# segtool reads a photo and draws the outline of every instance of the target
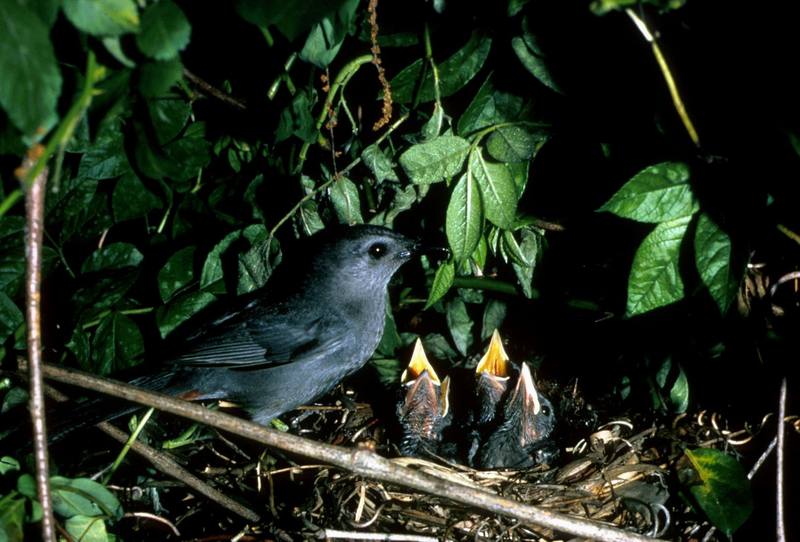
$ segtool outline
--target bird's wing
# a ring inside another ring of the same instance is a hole
[[[184,366],[205,367],[225,367],[233,369],[252,370],[294,362],[317,352],[335,350],[342,341],[342,335],[330,319],[320,317],[314,318],[305,318],[292,312],[254,307],[229,318],[223,318],[209,324],[198,333],[188,339],[180,354],[171,361],[176,364]]]

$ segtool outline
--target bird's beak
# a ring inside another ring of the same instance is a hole
[[[508,377],[509,371],[509,358],[504,349],[499,333],[495,328],[487,351],[478,364],[475,370],[477,375],[484,373],[498,377]]]
[[[449,411],[449,396],[450,378],[448,375],[442,382],[440,390],[440,400],[439,404],[441,417],[445,417]]]
[[[522,365],[517,383],[509,399],[506,409],[516,409],[518,415],[521,423],[520,444],[524,446],[531,442],[539,439],[538,426],[535,419],[542,411],[539,395],[534,385],[530,369],[526,363],[522,363]]]
[[[425,353],[420,339],[417,339],[410,361],[407,367],[401,375],[401,383],[405,384],[419,377],[425,372],[427,372],[433,383],[437,385],[441,385],[441,381],[429,361]]]

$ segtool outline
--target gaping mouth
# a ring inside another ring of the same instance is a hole
[[[475,370],[476,374],[485,373],[497,377],[508,377],[509,371],[509,358],[503,347],[501,338],[498,331],[495,328],[487,351],[478,364]]]

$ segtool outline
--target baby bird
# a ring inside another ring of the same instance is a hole
[[[442,431],[449,426],[452,418],[449,406],[449,377],[441,381],[426,356],[421,341],[417,339],[411,359],[406,370],[400,375],[404,393],[397,407],[397,414],[403,433],[399,452],[407,456],[437,455],[442,439]]]

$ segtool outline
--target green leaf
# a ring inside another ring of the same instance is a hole
[[[492,39],[478,32],[474,32],[465,46],[437,66],[439,75],[439,88],[441,97],[446,97],[452,95],[466,85],[482,68],[490,52]],[[391,80],[392,95],[395,102],[406,104],[412,102],[422,72],[423,60],[419,59],[404,69]],[[428,69],[424,80],[419,87],[419,99],[421,103],[429,102],[435,100],[433,76]]]
[[[680,245],[692,217],[688,216],[659,224],[643,241],[638,248],[634,258],[628,283],[627,316],[641,314],[677,301],[684,298],[684,290],[679,268]]]
[[[191,283],[194,277],[194,255],[196,248],[195,246],[190,246],[179,250],[173,254],[158,273],[158,286],[160,295],[163,302],[169,301],[174,295],[178,291]]]
[[[240,295],[264,286],[275,268],[281,261],[281,252],[278,240],[272,239],[271,244],[267,246],[268,231],[263,224],[254,224],[244,229],[244,236],[251,242],[251,248],[246,252],[240,255],[238,261],[238,276],[237,293]]]
[[[458,352],[451,347],[447,339],[443,335],[436,333],[431,333],[423,338],[423,344],[428,356],[434,359],[454,359],[459,356]]]
[[[133,244],[120,242],[109,244],[93,252],[84,262],[81,268],[81,273],[88,273],[106,270],[122,269],[128,267],[136,267],[143,261],[143,255]]]
[[[529,168],[530,162],[520,162],[516,163],[508,163],[507,166],[512,177],[517,193],[519,199],[522,195],[523,194],[528,181]]]
[[[146,97],[159,97],[168,93],[173,86],[180,81],[183,76],[183,66],[179,58],[175,56],[172,60],[147,62],[141,65],[138,72],[139,76],[138,87],[141,93]]]
[[[90,517],[82,515],[76,515],[71,517],[65,522],[64,526],[66,530],[71,536],[73,540],[78,540],[82,542],[109,542],[111,539],[108,534],[103,519],[96,517]]]
[[[169,304],[161,307],[156,311],[156,322],[163,339],[182,323],[217,299],[212,293],[201,291],[197,291],[181,294],[171,300]]]
[[[107,52],[113,56],[119,63],[128,68],[135,68],[136,63],[127,56],[123,50],[120,37],[103,37],[101,41]]]
[[[520,251],[524,257],[525,261],[530,262],[529,265],[522,265],[516,262],[512,262],[512,266],[525,296],[528,298],[532,298],[536,297],[536,292],[533,286],[533,276],[541,251],[541,235],[532,229],[527,227],[522,229],[521,234],[521,240],[519,244]]]
[[[523,36],[512,38],[511,42],[512,48],[523,66],[540,82],[555,92],[561,93],[561,90],[554,80],[546,64],[544,55],[542,54],[535,37],[527,28],[527,19],[523,21]]]
[[[94,143],[82,157],[79,166],[79,177],[101,180],[117,177],[131,170],[125,151],[122,128],[118,122],[110,122],[102,128]]]
[[[400,380],[402,369],[400,361],[393,358],[385,358],[383,359],[372,359],[370,362],[372,366],[376,369],[380,382],[387,388],[397,386],[397,384]]]
[[[656,373],[655,378],[656,382],[663,394],[665,392],[669,400],[669,411],[676,413],[684,413],[688,409],[689,403],[689,382],[686,374],[680,364],[674,364],[670,358],[666,358]],[[658,408],[660,404],[654,405]]]
[[[82,325],[77,325],[74,329],[69,341],[67,342],[66,347],[75,357],[81,367],[91,367],[91,349],[88,335],[83,329]]]
[[[417,201],[417,193],[414,185],[408,185],[403,187],[393,186],[394,196],[389,208],[386,212],[383,222],[384,226],[391,227],[395,218],[401,213],[412,208]]]
[[[26,499],[16,492],[12,491],[0,498],[0,541],[5,542],[24,542],[24,537],[25,511],[26,507]]]
[[[28,7],[36,14],[48,28],[51,28],[57,18],[61,2],[60,0],[34,0],[27,2]]]
[[[531,266],[532,262],[527,259],[527,256],[522,249],[520,243],[515,236],[513,231],[509,230],[505,230],[502,232],[501,245],[501,249],[506,256],[510,257],[512,261],[524,267]]]
[[[373,174],[378,184],[387,179],[396,182],[400,180],[394,170],[394,164],[389,156],[385,152],[381,150],[377,144],[371,144],[362,151],[361,157],[363,162],[370,170]]]
[[[441,107],[439,103],[434,103],[434,109],[432,115],[425,123],[420,131],[423,140],[428,141],[440,135],[441,133],[445,115],[443,107]]]
[[[481,339],[484,340],[490,337],[495,329],[500,329],[506,317],[507,311],[507,306],[505,302],[498,299],[490,299],[485,307],[482,320]]]
[[[419,184],[428,184],[443,181],[456,175],[462,168],[469,149],[469,142],[457,136],[441,136],[424,143],[413,145],[400,156],[399,162],[412,182]]]
[[[476,148],[470,153],[469,168],[469,174],[474,177],[481,190],[483,208],[487,219],[500,228],[510,228],[513,224],[516,216],[517,196],[516,186],[506,165],[500,163],[488,162],[484,159],[480,150]]]
[[[453,252],[454,259],[459,262],[466,260],[472,254],[479,242],[483,226],[483,219],[480,192],[477,184],[471,175],[464,174],[453,189],[446,213],[446,221],[445,228],[448,242]]]
[[[491,74],[484,82],[467,108],[459,119],[457,130],[459,134],[465,137],[473,133],[497,124],[519,120],[523,107],[523,101],[521,97],[497,90],[494,84]]]
[[[135,366],[144,351],[143,339],[138,327],[128,316],[114,312],[102,319],[92,340],[91,370],[101,375],[107,375],[117,371]]]
[[[609,211],[618,216],[644,222],[657,223],[689,216],[697,211],[698,205],[689,183],[689,169],[686,164],[678,162],[664,162],[646,168],[638,173],[617,191],[598,211]]]
[[[530,0],[508,0],[507,14],[510,18],[518,14],[522,9]]]
[[[327,15],[338,9],[346,0],[308,0],[299,3],[287,2],[280,0],[236,0],[236,10],[243,19],[260,27],[276,26],[282,34],[292,41]]]
[[[14,125],[25,134],[31,135],[40,129],[45,130],[51,127],[56,120],[56,107],[61,88],[62,80],[47,28],[39,17],[19,2],[11,1],[0,1],[0,75],[0,104]]]
[[[296,216],[296,220],[300,223],[303,232],[307,235],[311,235],[322,230],[325,226],[319,214],[317,203],[312,200],[307,200],[300,207]]]
[[[58,194],[48,194],[46,217],[48,227],[52,231],[58,231],[59,238],[62,242],[67,240],[80,231],[91,216],[92,204],[97,192],[98,181],[79,177],[63,181]]]
[[[545,133],[533,134],[520,126],[506,126],[493,131],[487,140],[486,149],[490,156],[500,162],[526,162],[531,159],[539,148],[544,144],[548,137]]]
[[[324,69],[334,60],[347,34],[353,32],[355,15],[359,0],[345,0],[336,12],[332,13],[313,26],[299,55],[301,59],[316,66],[317,68]]]
[[[182,131],[189,119],[192,113],[190,104],[182,98],[178,96],[159,96],[161,97],[148,99],[147,104],[150,117],[152,123],[159,143],[165,144],[173,140]]]
[[[141,30],[136,39],[139,49],[146,55],[157,60],[169,60],[175,57],[189,43],[191,31],[191,25],[179,7],[170,0],[160,0],[145,9],[142,18]]]
[[[23,315],[21,311],[17,306],[4,292],[0,291],[0,343],[4,343],[7,338],[15,333],[15,332],[24,321]]]
[[[131,171],[123,175],[116,183],[112,196],[112,208],[115,221],[120,222],[141,217],[154,210],[162,208],[161,200],[148,189],[135,173]]]
[[[139,17],[136,5],[133,0],[63,0],[64,13],[73,25],[83,32],[99,36],[118,36],[130,32],[136,32],[139,28]]]
[[[689,486],[689,490],[713,525],[729,537],[747,520],[753,509],[753,500],[749,481],[741,464],[732,457],[719,450],[702,448],[691,450],[687,449],[684,453],[690,462],[700,483]]]
[[[344,224],[350,224],[363,223],[363,218],[361,212],[360,200],[357,186],[349,179],[345,177],[340,177],[330,186],[329,191],[330,197],[335,211],[340,222]]]
[[[457,349],[462,356],[466,356],[468,353],[473,341],[472,332],[472,328],[474,324],[467,311],[466,305],[463,300],[457,298],[452,300],[447,304],[446,313],[447,321],[450,332]]]
[[[25,473],[20,476],[17,480],[17,491],[24,496],[33,499],[37,499],[37,487],[36,482],[32,475]]]
[[[453,284],[455,276],[455,264],[451,261],[447,261],[440,265],[435,274],[427,302],[426,301],[425,309],[429,308],[439,300],[449,291]]]
[[[16,472],[20,470],[20,466],[19,461],[12,457],[8,456],[0,457],[0,476],[3,476],[10,472]]]
[[[191,137],[187,136],[176,140],[164,147],[167,160],[163,163],[167,166],[164,170],[166,175],[177,181],[183,181],[192,180],[196,178],[200,170],[207,166],[211,160],[210,153],[211,145],[204,137]]]
[[[311,113],[314,101],[309,91],[301,90],[294,97],[290,105],[283,109],[281,113],[278,126],[275,133],[275,142],[278,143],[287,139],[292,135],[307,143],[313,143],[317,138],[318,133],[314,119]]]
[[[732,249],[730,237],[705,213],[700,213],[695,234],[695,261],[699,273],[710,294],[717,304],[721,313],[725,314],[735,298],[738,290],[738,278],[732,267]]]
[[[92,480],[85,478],[70,479],[54,475],[50,480],[53,496],[53,507],[55,512],[62,517],[69,518],[79,515],[94,517],[102,516],[112,519],[121,519],[123,512],[122,508],[117,498],[101,484]]]
[[[107,309],[111,308],[121,301],[137,280],[139,275],[139,269],[134,267],[128,267],[123,269],[107,271],[98,275],[89,275],[82,281],[82,285],[73,295],[72,302],[81,323],[87,323],[103,315]]]
[[[214,247],[206,257],[201,274],[200,281],[200,288],[204,290],[214,287],[222,283],[224,277],[223,262],[223,255],[235,242],[243,238],[244,230],[238,230],[228,234],[218,243]],[[221,289],[214,289],[214,293],[225,293],[224,285]]]

